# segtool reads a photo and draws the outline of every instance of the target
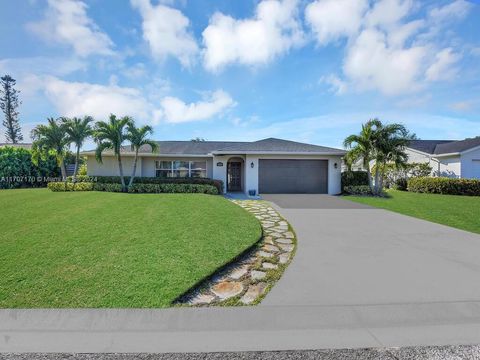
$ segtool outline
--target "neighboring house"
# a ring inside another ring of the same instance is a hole
[[[410,163],[429,163],[432,168],[432,175],[439,176],[462,178],[475,178],[480,179],[480,137],[476,137],[458,141],[452,140],[412,140],[407,150]]]
[[[0,143],[0,149],[1,147],[5,147],[7,146],[12,147],[23,148],[29,150],[32,148],[32,144],[30,143],[19,143],[15,144],[9,143]]]
[[[140,149],[136,175],[144,177],[206,177],[223,181],[226,192],[241,192],[248,193],[251,189],[257,193],[320,193],[337,194],[341,192],[341,171],[342,157],[346,151],[332,148],[272,138],[251,142],[193,141],[159,141],[159,153],[152,153],[150,147],[146,146]],[[104,151],[102,164],[95,161],[95,151],[84,151],[81,155],[87,157],[88,174],[94,176],[118,176],[118,164],[111,151]],[[129,176],[132,171],[134,155],[129,146],[123,146],[122,151],[122,161],[125,175]]]

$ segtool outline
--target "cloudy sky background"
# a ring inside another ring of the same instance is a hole
[[[27,141],[30,129],[48,117],[93,115],[96,119],[104,119],[111,113],[134,116],[137,122],[154,125],[156,140],[188,140],[197,136],[210,140],[255,140],[267,137],[277,137],[339,147],[345,136],[358,130],[360,124],[370,118],[379,116],[383,121],[404,123],[422,139],[457,139],[480,135],[480,8],[479,1],[454,0],[441,1],[387,0],[265,0],[261,1],[201,0],[20,0],[0,2],[0,13],[5,14],[0,25],[0,73],[13,75],[21,92],[20,118]],[[4,140],[2,127],[0,141]]]

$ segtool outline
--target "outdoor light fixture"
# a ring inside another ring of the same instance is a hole
[[[254,162],[251,162],[250,166],[252,167],[250,168],[254,168]]]
[[[338,165],[337,163],[334,163],[334,168],[337,169]]]

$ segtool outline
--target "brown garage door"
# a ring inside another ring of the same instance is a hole
[[[328,193],[328,160],[301,160],[271,159],[259,159],[259,193],[269,194],[276,193]]]

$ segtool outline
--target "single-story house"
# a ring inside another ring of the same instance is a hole
[[[256,194],[277,193],[320,193],[337,194],[341,192],[341,165],[345,150],[272,138],[251,142],[199,141],[158,141],[159,149],[158,153],[152,153],[150,146],[145,146],[140,149],[136,176],[147,177],[206,177],[223,181],[225,192],[243,192],[247,194],[253,189]],[[95,150],[82,152],[87,158],[88,176],[118,176],[118,164],[111,151],[104,151],[102,164],[95,161]],[[128,145],[121,148],[122,162],[125,175],[130,175],[133,167],[134,153]]]
[[[480,137],[476,137],[458,141],[452,140],[415,140],[411,141],[407,151],[410,163],[429,163],[432,168],[432,175],[459,178],[475,178],[480,179]]]

